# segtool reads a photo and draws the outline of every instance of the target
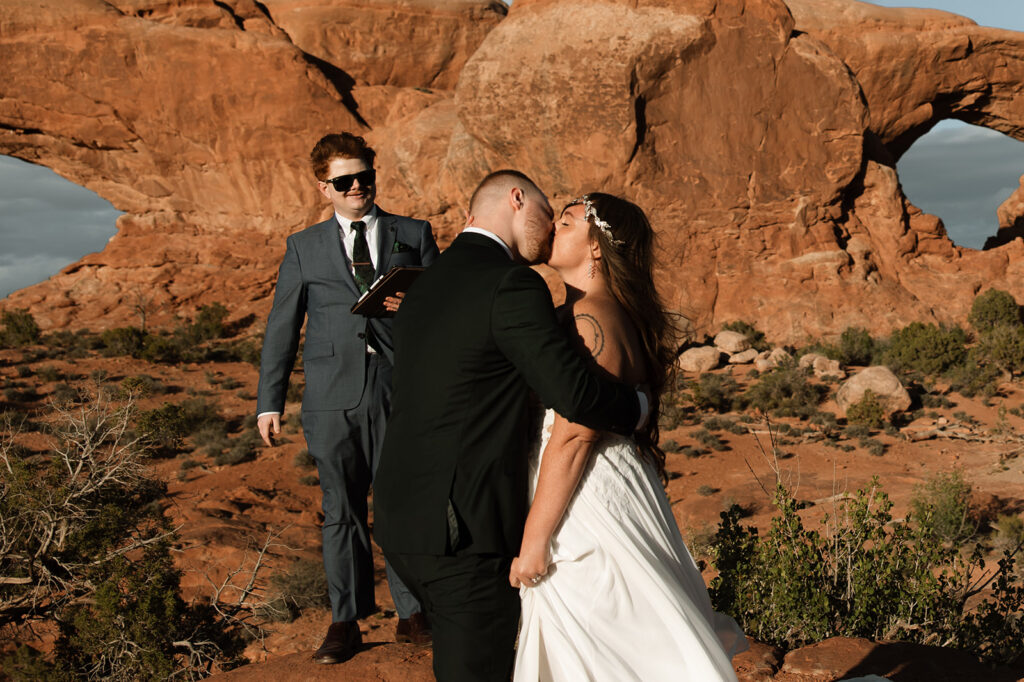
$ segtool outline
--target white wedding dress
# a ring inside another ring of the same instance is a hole
[[[595,446],[585,471],[551,543],[552,564],[547,575],[535,587],[521,588],[522,618],[515,667],[514,682],[640,681],[644,682],[737,680],[729,659],[747,647],[746,639],[733,618],[713,612],[703,578],[684,544],[655,468],[641,457],[632,440],[610,434]],[[555,413],[547,411],[538,451],[531,459],[530,501],[535,491],[541,455],[549,437]]]

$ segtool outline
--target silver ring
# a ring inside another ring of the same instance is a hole
[[[533,584],[537,584],[539,581],[539,576],[535,576],[535,577],[530,578],[531,583]]]

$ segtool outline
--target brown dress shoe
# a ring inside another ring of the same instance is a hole
[[[411,643],[420,646],[426,646],[432,644],[432,635],[429,624],[422,612],[413,614],[407,619],[400,619],[397,625],[395,639],[397,643]]]
[[[351,658],[358,650],[362,643],[361,633],[356,621],[333,622],[329,628],[324,642],[313,655],[313,662],[320,664],[335,664],[343,662]]]

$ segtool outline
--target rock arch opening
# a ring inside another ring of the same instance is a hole
[[[915,142],[899,160],[897,167],[904,193],[915,206],[942,219],[949,237],[958,246],[974,249],[992,248],[1008,241],[1014,227],[1001,224],[1006,220],[999,209],[1019,188],[1024,169],[1024,143],[993,130],[952,120],[944,120]],[[1023,213],[1020,222],[1024,223]]]
[[[85,255],[102,249],[117,230],[115,223],[121,213],[108,202],[92,192],[63,178],[48,168],[0,154],[0,274],[0,300],[18,290],[45,280]]]

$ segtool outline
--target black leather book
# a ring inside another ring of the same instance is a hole
[[[392,317],[394,313],[385,309],[384,299],[399,292],[405,292],[425,268],[418,266],[397,266],[379,278],[358,300],[351,309],[352,313],[370,317]]]

